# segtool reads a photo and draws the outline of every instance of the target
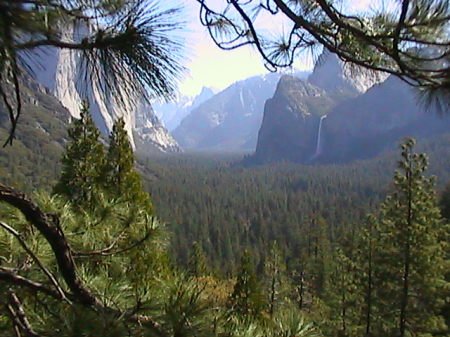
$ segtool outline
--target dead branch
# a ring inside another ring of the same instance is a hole
[[[8,283],[27,288],[36,292],[41,292],[46,294],[57,299],[63,299],[60,293],[51,288],[49,288],[42,284],[38,282],[33,281],[19,275],[12,270],[8,268],[0,267],[0,280]]]

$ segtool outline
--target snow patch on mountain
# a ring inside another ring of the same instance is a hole
[[[153,105],[156,114],[166,127],[170,131],[174,130],[180,123],[183,119],[191,113],[191,111],[210,98],[216,93],[216,90],[207,87],[203,87],[201,91],[198,95],[194,96],[185,96],[181,95],[177,97],[171,102],[160,102],[156,101]]]

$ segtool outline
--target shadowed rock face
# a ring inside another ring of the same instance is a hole
[[[411,87],[394,77],[389,77],[385,82],[370,89],[363,95],[338,105],[329,115],[323,125],[323,148],[322,155],[317,159],[321,162],[346,162],[358,159],[370,158],[378,155],[385,151],[394,149],[403,137],[425,138],[450,131],[450,113],[439,114],[435,111],[426,111],[417,101],[417,97]]]
[[[373,72],[360,67],[352,67],[351,65],[345,64],[334,54],[326,51],[319,57],[319,62],[317,62],[313,72],[308,78],[308,82],[323,89],[331,95],[336,94],[345,95],[351,97],[365,92],[374,85],[382,82],[387,78],[387,74],[379,72]]]
[[[349,78],[341,68],[343,64],[334,57],[330,61],[314,72],[306,82],[290,77],[281,78],[274,96],[266,102],[263,121],[260,129],[256,153],[245,161],[250,164],[257,164],[278,161],[290,161],[300,163],[339,163],[374,157],[395,148],[402,138],[407,136],[423,138],[450,132],[450,111],[439,114],[434,111],[426,111],[417,101],[416,95],[411,87],[393,76],[380,83],[376,84],[384,75],[376,79],[371,79],[360,73],[358,78]]]
[[[124,95],[125,99],[121,103],[116,97],[102,94],[101,83],[94,81],[83,81],[80,76],[81,55],[79,51],[61,50],[51,47],[37,50],[36,54],[38,61],[31,63],[39,65],[33,68],[37,81],[48,88],[49,92],[55,96],[70,112],[72,116],[78,117],[82,100],[89,101],[92,118],[103,135],[107,136],[112,129],[114,121],[119,117],[123,117],[125,121],[125,126],[130,137],[131,142],[134,148],[141,151],[160,152],[177,152],[181,150],[178,145],[159,121],[150,105],[144,103],[141,97],[137,95]],[[74,40],[84,35],[76,32],[88,30],[85,26],[78,25],[73,27],[68,27],[64,37],[67,41]]]

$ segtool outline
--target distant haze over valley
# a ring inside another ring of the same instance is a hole
[[[323,61],[317,65],[314,71],[306,81],[287,76],[281,78],[274,96],[266,102],[263,121],[259,132],[256,153],[246,162],[256,164],[284,161],[308,164],[321,163],[338,163],[375,157],[388,150],[394,150],[403,137],[428,138],[450,131],[450,117],[448,111],[440,113],[432,109],[428,111],[419,102],[416,91],[399,79],[382,74],[372,74],[363,69],[350,71],[332,54],[326,54]]]
[[[375,73],[364,69],[347,67],[333,54],[323,53],[312,73],[302,72],[290,75],[274,74],[256,76],[235,83],[224,90],[212,95],[210,90],[204,89],[199,97],[206,98],[198,105],[189,104],[190,110],[172,103],[165,119],[174,121],[173,116],[185,116],[176,127],[170,126],[172,136],[185,151],[231,152],[246,152],[255,153],[245,160],[246,164],[260,164],[281,161],[289,161],[308,164],[345,162],[377,156],[394,148],[405,135],[424,138],[447,132],[450,122],[450,118],[421,106],[413,89],[404,83],[383,73]]]
[[[403,136],[426,138],[448,132],[450,124],[448,111],[439,114],[420,105],[413,89],[399,80],[384,74],[346,67],[334,54],[324,53],[312,72],[304,71],[290,74],[270,73],[253,77],[237,82],[222,90],[204,87],[198,95],[190,97],[180,95],[174,102],[145,104],[139,97],[130,97],[121,105],[116,98],[101,96],[98,82],[84,87],[77,84],[79,55],[73,52],[48,48],[42,51],[41,67],[34,69],[35,79],[40,85],[30,80],[27,84],[30,88],[55,97],[74,117],[78,117],[82,97],[87,98],[94,121],[105,136],[111,131],[113,120],[123,116],[132,144],[137,152],[145,153],[177,153],[183,151],[199,151],[215,153],[245,152],[251,155],[245,159],[244,164],[261,164],[285,161],[307,164],[330,163],[339,163],[374,157],[393,149]],[[35,99],[33,104],[38,105],[42,103]]]
[[[173,131],[180,123],[185,117],[191,113],[191,111],[210,98],[219,91],[213,88],[203,87],[201,91],[198,95],[192,97],[180,95],[177,98],[170,102],[165,102],[155,101],[152,105],[155,112],[158,117],[164,125],[169,131]]]
[[[252,151],[256,148],[257,135],[261,124],[265,101],[274,94],[278,81],[282,75],[278,73],[270,73],[265,75],[255,76],[245,80],[237,82],[216,94],[195,108],[183,119],[178,127],[173,130],[172,134],[179,144],[186,150],[229,152],[244,151]],[[297,72],[292,75],[301,78],[306,78],[310,72]]]

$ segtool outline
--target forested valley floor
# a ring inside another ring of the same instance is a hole
[[[232,272],[239,261],[239,257],[245,249],[250,250],[257,262],[261,266],[271,244],[275,241],[283,248],[288,260],[295,266],[295,258],[306,244],[311,232],[322,226],[330,240],[334,241],[356,230],[365,221],[367,214],[377,209],[380,203],[392,189],[392,177],[398,161],[398,152],[394,149],[380,158],[341,165],[319,165],[313,166],[285,163],[248,167],[241,167],[240,162],[244,155],[237,154],[215,155],[201,153],[170,156],[159,156],[140,159],[147,188],[151,195],[158,217],[167,223],[172,233],[172,255],[181,266],[187,264],[192,243],[199,242],[207,254],[209,262],[219,272]],[[437,176],[437,191],[441,192],[450,181],[450,150],[447,145],[450,141],[449,134],[417,144],[417,151],[427,153],[431,160],[428,174]]]
[[[0,188],[1,209],[0,256],[0,290],[8,294],[7,310],[0,312],[0,328],[8,333],[21,325],[25,332],[41,331],[50,336],[148,336],[293,336],[302,337],[325,336],[449,336],[448,274],[450,187],[450,134],[435,137],[416,145],[414,140],[405,138],[399,150],[393,149],[379,158],[342,165],[301,165],[286,163],[247,167],[242,165],[243,154],[215,155],[202,153],[159,156],[140,155],[135,159],[122,120],[117,120],[106,147],[85,108],[79,120],[72,120],[68,138],[37,145],[31,140],[36,123],[44,129],[62,130],[62,125],[28,115],[14,146],[0,150],[1,175]],[[30,195],[30,199],[3,184],[7,184]]]

